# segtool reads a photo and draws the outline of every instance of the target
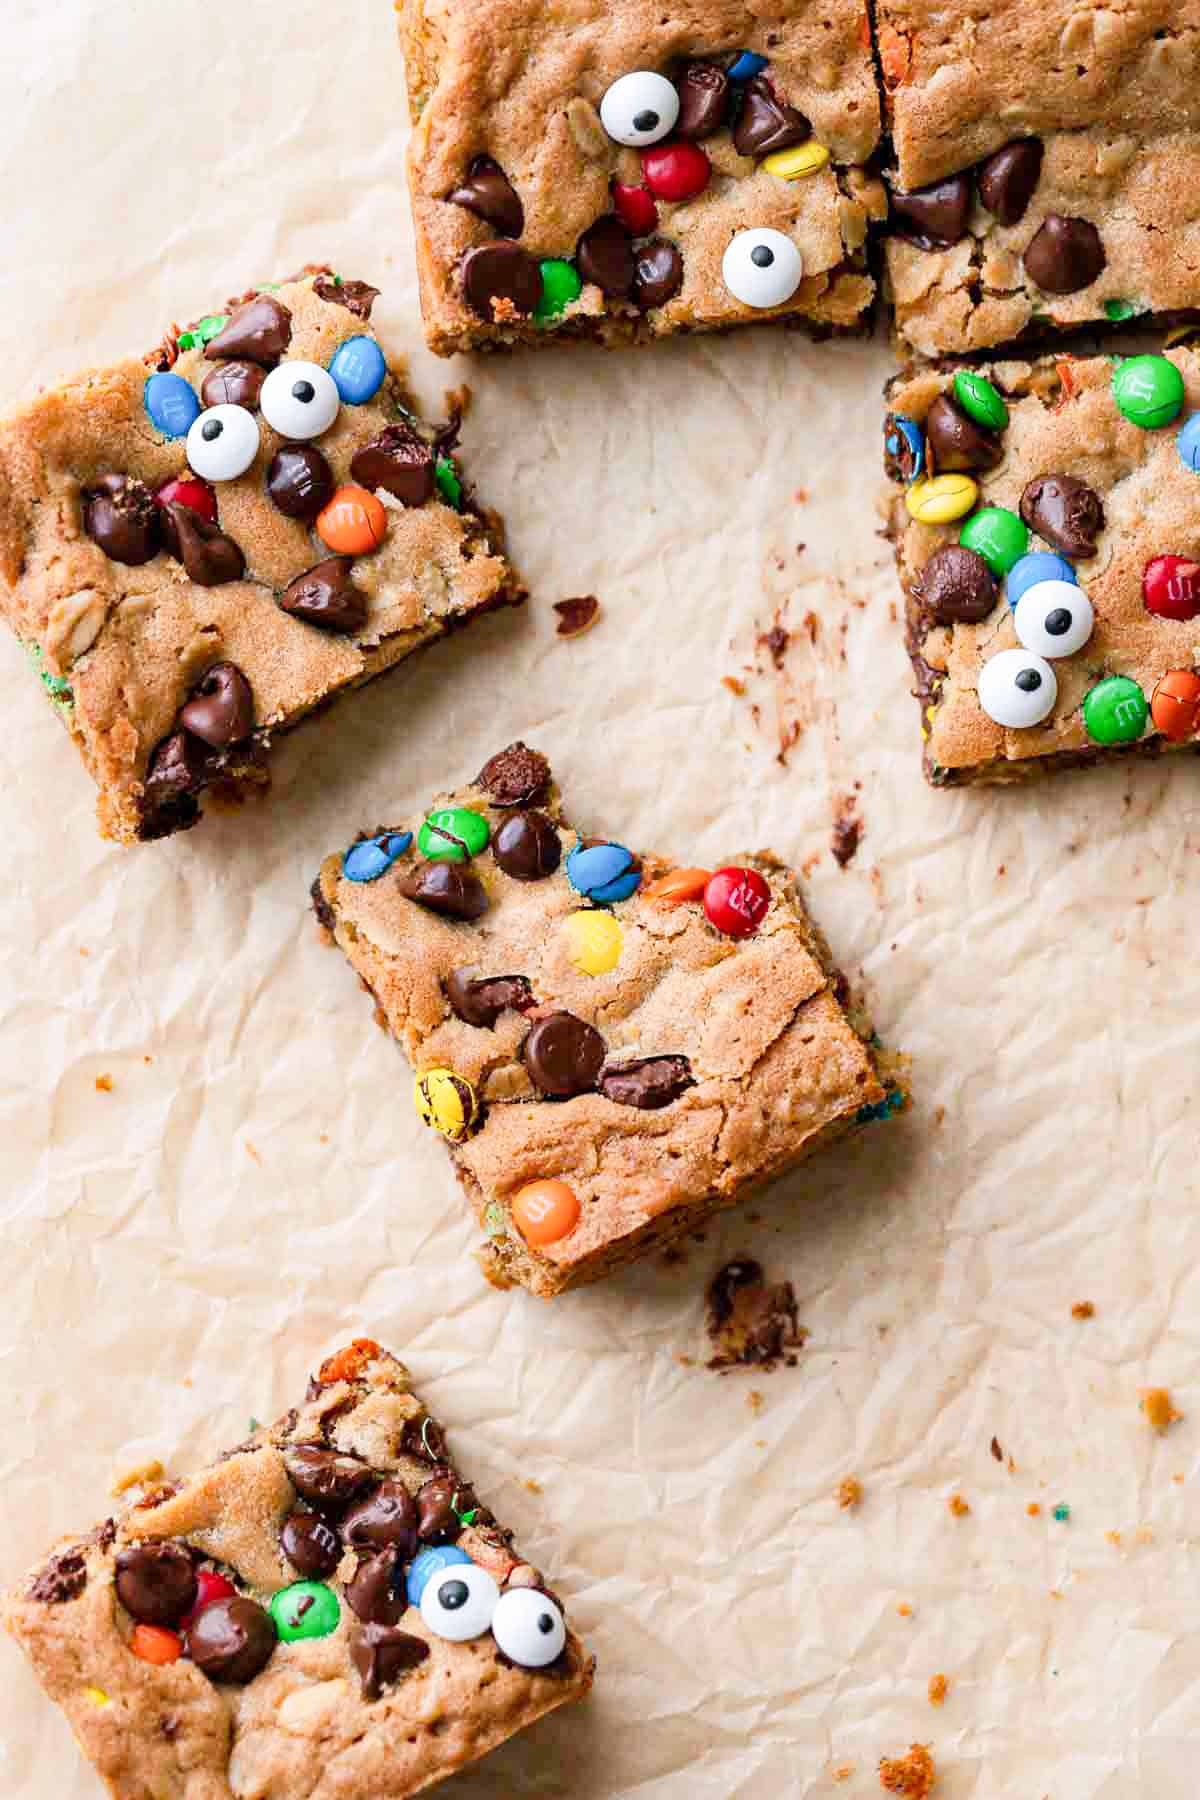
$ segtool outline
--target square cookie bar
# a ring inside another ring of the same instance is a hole
[[[405,828],[378,831],[324,862],[313,892],[315,909],[377,1001],[377,1019],[398,1039],[416,1072],[415,1104],[425,1122],[443,1134],[487,1242],[479,1254],[488,1279],[548,1296],[592,1280],[671,1241],[853,1127],[901,1109],[904,1099],[867,1026],[845,1005],[845,984],[805,909],[792,874],[769,855],[715,871],[687,868],[582,834],[568,823],[544,756],[516,743],[490,759],[475,781]]]
[[[884,459],[896,485],[890,521],[907,605],[907,635],[922,709],[926,773],[935,785],[1021,780],[1048,770],[1127,753],[1195,748],[1200,720],[1200,563],[1193,560],[1200,538],[1200,349],[1180,346],[1161,356],[1059,358],[995,363],[987,370],[929,368],[900,377],[889,387]]]
[[[880,111],[864,0],[695,0],[683,7],[663,7],[654,0],[575,0],[549,9],[538,0],[398,0],[413,120],[409,173],[426,335],[436,352],[581,338],[611,345],[783,316],[823,333],[862,325],[875,292],[866,257],[867,224],[886,210],[882,184],[863,167],[880,141]]]
[[[30,655],[99,789],[98,814],[102,834],[123,842],[158,838],[196,823],[203,788],[263,785],[271,738],[342,691],[358,685],[476,614],[526,598],[505,556],[499,521],[478,506],[454,461],[457,422],[428,427],[414,413],[399,363],[389,366],[368,322],[375,289],[316,269],[275,289],[255,291],[167,338],[149,357],[91,371],[48,391],[0,423],[0,610]]]
[[[876,10],[879,51],[895,157],[887,269],[900,347],[923,355],[975,351],[1078,327],[1116,323],[1141,314],[1188,315],[1200,307],[1200,0],[1132,0],[1119,7],[1079,4],[1079,0],[974,0],[948,7],[933,0],[880,0]]]
[[[398,1800],[440,1782],[546,1713],[588,1692],[594,1665],[565,1621],[563,1608],[450,1461],[441,1429],[412,1392],[406,1367],[372,1341],[360,1338],[324,1363],[300,1404],[191,1478],[154,1486],[86,1536],[61,1543],[4,1601],[4,1621],[115,1800],[149,1800],[149,1796],[260,1796],[264,1800]]]

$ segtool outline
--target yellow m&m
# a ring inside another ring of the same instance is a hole
[[[784,180],[796,180],[816,172],[830,161],[829,149],[813,138],[799,145],[777,151],[763,158],[760,167],[768,173]]]
[[[978,486],[969,476],[959,473],[949,473],[926,480],[917,480],[910,484],[905,493],[905,505],[911,517],[920,524],[945,524],[962,517],[972,509],[979,496]]]
[[[622,927],[609,911],[595,910],[579,910],[567,916],[562,926],[567,940],[567,954],[572,965],[579,974],[595,977],[615,969],[621,955],[623,942]]]
[[[478,1097],[471,1083],[447,1068],[436,1068],[417,1077],[414,1092],[415,1105],[422,1122],[454,1142],[461,1141],[469,1135],[479,1113]]]

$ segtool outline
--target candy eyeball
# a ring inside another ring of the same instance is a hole
[[[640,148],[653,144],[668,136],[677,122],[679,111],[679,96],[674,84],[654,71],[635,71],[621,77],[608,88],[600,103],[600,119],[609,137],[623,145]]]
[[[1067,657],[1082,649],[1091,636],[1094,625],[1094,613],[1090,601],[1078,586],[1064,580],[1052,579],[1038,582],[1026,590],[1017,602],[1013,616],[1018,639],[1025,648],[1045,658]]]
[[[220,404],[201,413],[189,429],[187,437],[187,459],[193,473],[210,482],[230,481],[244,474],[254,462],[260,448],[260,435],[257,420],[245,407],[229,404]]]
[[[463,1642],[483,1635],[491,1624],[500,1596],[497,1582],[488,1571],[473,1562],[451,1567],[430,1577],[421,1594],[420,1609],[424,1623],[433,1634],[448,1641]]]
[[[337,418],[340,406],[340,397],[337,385],[328,371],[315,363],[291,360],[280,364],[267,375],[261,390],[259,404],[263,418],[274,430],[287,439],[301,441],[314,439],[328,430]]]
[[[801,283],[803,268],[800,253],[793,241],[783,233],[771,228],[755,228],[739,232],[733,237],[724,254],[722,265],[723,281],[733,296],[744,304],[757,309],[769,309],[783,304],[791,298]]]
[[[492,1634],[500,1651],[513,1663],[526,1668],[541,1668],[551,1663],[561,1654],[566,1642],[566,1628],[560,1608],[546,1593],[531,1588],[510,1588],[500,1595],[492,1620]]]
[[[997,723],[1008,728],[1026,728],[1038,724],[1052,712],[1057,698],[1057,680],[1050,663],[1040,656],[1025,649],[1009,649],[996,654],[980,670],[977,689],[979,702],[985,713]]]

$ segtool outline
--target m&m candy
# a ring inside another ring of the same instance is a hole
[[[567,857],[566,872],[574,890],[600,904],[606,905],[628,898],[640,885],[641,873],[634,865],[633,854],[625,847],[614,842],[586,847],[578,844]]]
[[[1151,717],[1156,728],[1172,741],[1182,741],[1200,731],[1200,676],[1188,669],[1174,669],[1162,676],[1156,685],[1151,700]]]
[[[157,1666],[169,1665],[179,1659],[183,1652],[183,1644],[179,1635],[173,1630],[138,1622],[133,1628],[130,1639],[130,1648],[135,1656],[146,1663]]]
[[[1154,558],[1147,564],[1143,574],[1143,596],[1147,611],[1157,616],[1178,621],[1188,621],[1200,614],[1200,563],[1177,555],[1164,554]]]
[[[217,500],[212,488],[205,482],[189,475],[169,480],[155,492],[155,498],[161,507],[174,503],[185,506],[210,523],[216,523],[218,515]]]
[[[564,259],[550,257],[539,264],[542,286],[541,296],[534,308],[533,317],[540,323],[559,315],[581,295],[582,280],[573,263]]]
[[[763,158],[760,167],[766,172],[778,178],[791,181],[797,180],[816,172],[830,161],[830,151],[815,139],[810,139],[804,143],[774,152]]]
[[[1078,580],[1074,567],[1064,556],[1052,551],[1034,551],[1020,557],[1006,573],[1006,595],[1010,608],[1015,609],[1023,594],[1031,587],[1042,582],[1054,580],[1074,583]]]
[[[754,52],[742,51],[728,68],[727,73],[729,80],[736,82],[745,82],[751,80],[767,67],[768,59]]]
[[[1200,473],[1200,412],[1193,412],[1178,431],[1176,443],[1179,455],[1185,466],[1194,473]]]
[[[556,1179],[544,1179],[525,1184],[516,1194],[511,1204],[512,1218],[527,1243],[539,1248],[559,1241],[573,1230],[580,1216],[580,1204],[574,1190],[566,1182]]]
[[[612,188],[613,204],[616,215],[634,237],[649,236],[658,226],[658,211],[652,194],[644,187],[615,182]]]
[[[706,916],[715,929],[730,937],[745,938],[757,932],[770,906],[771,894],[768,882],[757,870],[737,866],[727,866],[715,872],[707,882],[703,895],[703,905]]]
[[[1028,528],[1019,516],[1007,508],[996,506],[984,506],[965,523],[959,534],[959,543],[981,555],[996,577],[1004,576],[1027,552],[1029,539]]]
[[[150,376],[145,384],[143,397],[145,409],[156,430],[169,439],[185,438],[201,410],[200,400],[189,382],[173,372],[159,372]]]
[[[1144,693],[1138,683],[1128,677],[1112,676],[1104,679],[1089,691],[1083,703],[1083,718],[1088,734],[1095,742],[1105,745],[1134,742],[1141,737],[1149,716],[1149,707]]]
[[[567,954],[573,968],[580,974],[595,977],[611,971],[619,962],[623,945],[623,930],[611,913],[597,909],[588,909],[570,914],[563,922],[563,929],[567,942]]]
[[[647,187],[656,198],[673,203],[682,203],[698,197],[706,188],[711,176],[711,165],[708,157],[699,145],[685,140],[676,140],[643,150],[641,158],[643,175]]]
[[[968,476],[960,473],[949,473],[928,479],[915,479],[905,493],[905,505],[910,516],[919,523],[932,525],[949,523],[968,514],[975,505],[979,495],[978,484]]]
[[[345,340],[338,348],[330,362],[328,372],[335,384],[342,403],[359,407],[371,400],[383,385],[387,374],[386,360],[378,343],[371,336],[359,335]]]
[[[321,1638],[330,1635],[337,1627],[340,1617],[340,1603],[332,1588],[322,1582],[306,1580],[293,1583],[275,1593],[270,1600],[269,1609],[280,1639],[284,1642]]]
[[[471,1083],[448,1068],[436,1068],[416,1077],[414,1092],[415,1105],[422,1122],[453,1142],[463,1141],[469,1134],[479,1114],[478,1097]]]
[[[1184,398],[1184,381],[1179,369],[1164,355],[1145,354],[1124,359],[1113,374],[1112,389],[1117,408],[1125,418],[1142,429],[1155,429],[1171,423],[1181,410]]]
[[[681,868],[673,870],[657,879],[643,890],[643,897],[658,904],[673,905],[701,899],[712,872],[701,868]]]
[[[360,883],[372,882],[385,874],[410,847],[413,841],[411,832],[381,834],[357,842],[343,854],[342,875],[351,882]]]
[[[490,840],[490,829],[487,821],[480,813],[468,808],[455,807],[435,810],[428,815],[418,831],[417,848],[429,861],[463,862],[481,853]]]
[[[998,390],[987,377],[968,370],[959,370],[954,377],[953,389],[955,399],[966,414],[977,423],[993,431],[1002,430],[1008,424],[1009,416],[1008,409]]]
[[[357,485],[349,484],[338,489],[328,504],[317,516],[316,529],[323,542],[336,553],[350,555],[364,554],[374,550],[383,542],[387,528],[386,511],[376,495]]]
[[[411,1606],[419,1607],[425,1586],[432,1577],[444,1569],[458,1564],[469,1564],[472,1560],[467,1553],[455,1545],[428,1546],[418,1551],[408,1569],[406,1580],[406,1595]]]

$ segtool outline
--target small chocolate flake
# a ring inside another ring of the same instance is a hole
[[[567,599],[554,604],[554,610],[559,616],[557,635],[564,638],[574,638],[589,630],[599,616],[600,604],[597,597],[592,594]]]

